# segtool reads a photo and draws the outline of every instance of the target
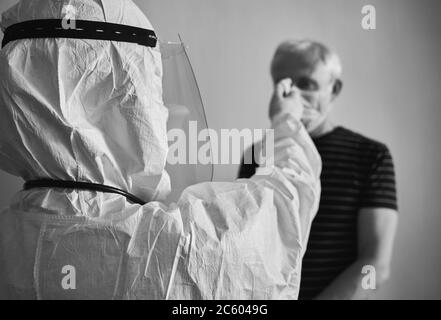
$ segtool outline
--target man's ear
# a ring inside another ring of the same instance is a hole
[[[336,79],[333,86],[332,91],[332,100],[334,100],[341,92],[343,87],[343,83],[342,80],[338,79]]]

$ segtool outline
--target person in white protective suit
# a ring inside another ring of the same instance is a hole
[[[168,147],[166,126],[168,113],[162,99],[162,69],[160,49],[122,41],[58,38],[33,38],[10,41],[0,51],[0,168],[27,181],[42,179],[83,182],[111,186],[148,201],[145,205],[135,203],[122,194],[74,188],[32,188],[18,192],[9,207],[0,213],[0,298],[55,299],[296,299],[299,291],[301,261],[306,247],[311,222],[317,210],[319,198],[321,159],[300,120],[302,105],[298,91],[285,80],[277,86],[272,101],[280,112],[271,120],[275,135],[274,163],[265,174],[233,182],[206,182],[187,187],[176,203],[165,205],[163,201],[172,187],[165,168]],[[2,15],[1,29],[23,21],[42,19],[62,19],[63,5],[75,5],[77,19],[115,23],[152,30],[150,22],[131,1],[99,0],[27,0],[20,2]]]

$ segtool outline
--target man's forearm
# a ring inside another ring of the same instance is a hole
[[[387,279],[388,275],[386,271],[377,265],[376,261],[368,259],[360,259],[355,262],[342,273],[326,288],[315,298],[318,300],[362,300],[369,299],[384,282]],[[362,273],[363,267],[368,265],[374,266],[376,271],[374,280],[376,285],[376,290],[362,287],[363,278],[368,274]]]

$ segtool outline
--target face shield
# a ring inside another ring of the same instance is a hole
[[[206,117],[199,90],[185,47],[182,42],[174,43],[167,42],[163,43],[157,41],[155,31],[124,25],[104,22],[80,20],[75,20],[75,27],[65,28],[61,19],[44,19],[23,22],[12,25],[6,29],[2,47],[15,40],[35,38],[64,38],[102,40],[134,43],[133,45],[145,46],[161,52],[163,70],[162,89],[164,105],[167,107],[169,116],[167,126],[170,150],[165,169],[170,176],[171,192],[166,200],[175,201],[187,186],[201,182],[212,180],[213,166],[211,159],[211,147],[207,127]],[[124,194],[106,186],[88,184],[83,184],[82,189],[87,189]],[[152,199],[131,197],[127,192],[126,197],[133,202],[144,203]],[[41,181],[33,187],[55,187],[54,182]],[[64,187],[75,188],[71,180],[69,184]],[[57,187],[63,187],[62,181],[58,181]]]
[[[168,201],[176,201],[182,192],[187,186],[206,181],[211,181],[213,177],[213,167],[211,146],[206,116],[199,89],[184,43],[180,40],[179,42],[172,42],[160,43],[160,47],[163,66],[163,102],[170,112],[167,125],[168,132],[169,150],[166,169],[170,176],[172,187]]]

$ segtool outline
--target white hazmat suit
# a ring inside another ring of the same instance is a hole
[[[177,202],[169,206],[161,202],[170,191],[170,180],[165,168],[168,147],[166,124],[168,115],[162,99],[162,67],[159,49],[116,41],[44,38],[19,40],[8,43],[0,52],[0,168],[27,181],[41,178],[90,182],[118,187],[143,199],[152,199],[145,205],[134,204],[118,194],[68,189],[44,188],[18,192],[9,207],[0,213],[0,298],[55,299],[297,299],[299,287],[301,262],[305,250],[311,222],[318,208],[321,162],[316,149],[301,123],[288,113],[279,115],[273,122],[275,133],[274,165],[268,174],[229,183],[219,182],[202,183],[188,187]],[[131,1],[111,0],[25,0],[2,14],[1,28],[26,20],[62,18],[63,5],[74,5],[77,19],[109,22],[152,29],[150,22]]]

